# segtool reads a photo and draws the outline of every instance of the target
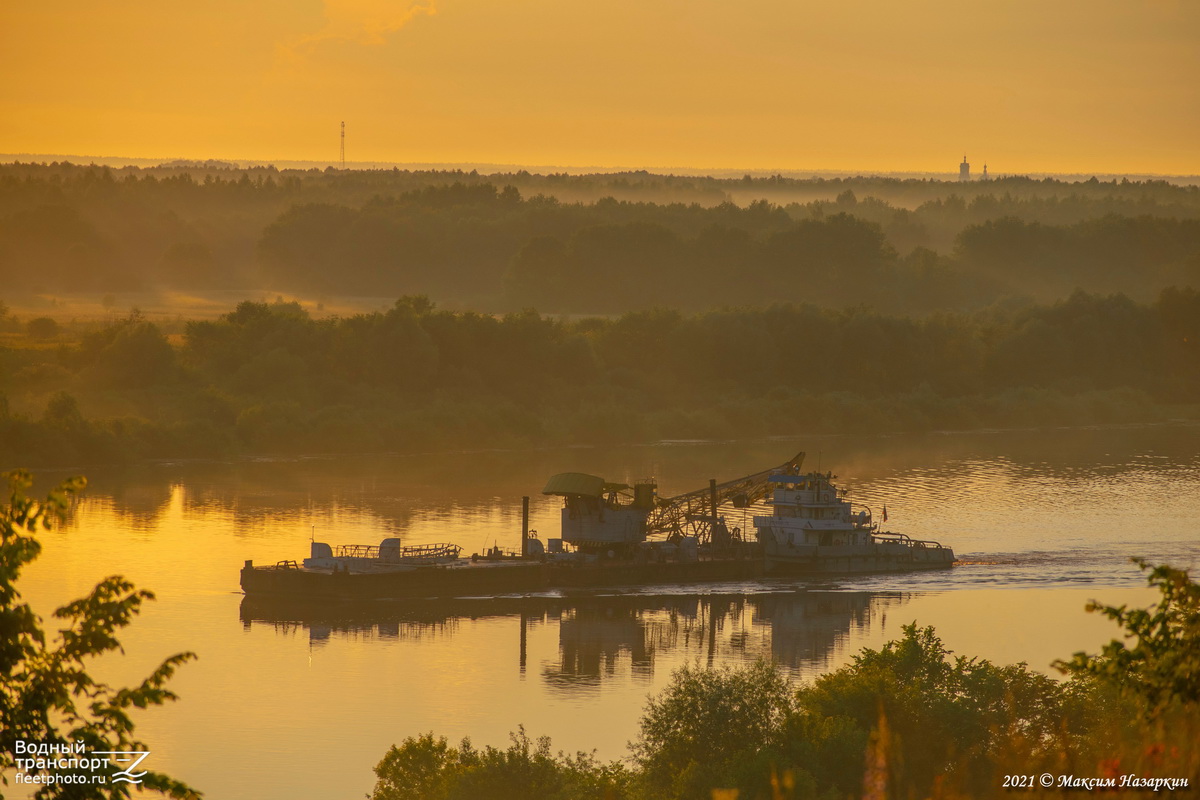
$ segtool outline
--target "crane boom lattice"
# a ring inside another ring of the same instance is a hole
[[[645,522],[646,538],[652,540],[668,539],[674,536],[696,536],[703,542],[711,542],[719,529],[718,511],[724,504],[740,509],[762,501],[768,494],[768,477],[779,473],[798,474],[806,453],[801,452],[782,465],[722,483],[714,483],[705,488],[668,498],[660,498]]]

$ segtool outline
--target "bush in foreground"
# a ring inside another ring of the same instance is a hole
[[[475,749],[468,738],[456,747],[430,733],[408,738],[400,745],[392,748],[376,768],[378,780],[372,797],[376,800],[474,800],[479,797],[494,800],[606,800],[627,797],[628,771],[616,761],[605,765],[584,752],[571,756],[551,753],[549,737],[542,737],[533,743],[520,727],[508,749],[487,748]]]

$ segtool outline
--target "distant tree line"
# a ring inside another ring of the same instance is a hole
[[[173,343],[154,325],[134,315],[81,336],[0,348],[0,461],[106,460],[144,456],[223,455],[236,452],[410,450],[744,436],[1154,420],[1194,412],[1200,395],[1200,291],[1168,288],[1152,303],[1142,305],[1124,296],[1076,294],[1053,305],[1008,304],[973,312],[912,317],[888,315],[862,307],[835,310],[800,304],[691,313],[658,308],[614,317],[552,318],[529,311],[499,316],[439,309],[425,297],[404,297],[387,312],[314,320],[296,303],[243,303],[216,321],[192,321]]]
[[[1148,300],[1168,285],[1200,285],[1200,188],[1161,182],[1074,182],[1017,178],[967,184],[863,178],[831,180],[679,178],[638,173],[587,176],[434,172],[188,168],[130,169],[20,165],[0,165],[0,275],[8,293],[102,293],[160,289],[199,290],[264,289],[308,297],[428,295],[443,303],[498,312],[533,307],[545,313],[612,314],[660,306],[699,310],[725,305],[789,302],[836,306],[864,303],[906,313],[979,308],[1013,293],[1051,302],[1078,288]]]

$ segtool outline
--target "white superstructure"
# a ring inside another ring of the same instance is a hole
[[[954,560],[953,550],[936,542],[913,540],[904,535],[881,531],[868,508],[854,506],[832,482],[832,473],[811,472],[774,474],[769,478],[771,515],[753,517],[769,572],[881,572],[951,566]]]

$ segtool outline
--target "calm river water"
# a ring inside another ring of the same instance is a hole
[[[108,574],[121,573],[158,595],[124,636],[127,656],[104,659],[98,670],[111,681],[138,681],[169,653],[191,649],[200,655],[171,682],[181,701],[137,715],[138,732],[154,750],[144,764],[188,781],[213,798],[362,798],[373,786],[372,769],[394,742],[427,731],[503,747],[518,725],[568,751],[596,749],[602,758],[620,757],[635,734],[642,705],[685,662],[725,665],[773,657],[800,681],[842,665],[863,646],[878,647],[911,622],[934,625],[952,651],[1049,671],[1050,661],[1107,642],[1117,629],[1082,608],[1089,599],[1146,605],[1153,599],[1130,555],[1192,568],[1200,561],[1200,426],[1171,426],[721,443],[667,443],[646,447],[164,464],[90,474],[90,489],[69,527],[46,535],[44,556],[22,578],[22,590],[43,617]],[[547,596],[396,605],[368,610],[295,610],[244,605],[237,574],[244,559],[264,563],[305,557],[311,533],[330,543],[373,543],[392,535],[411,543],[454,541],[470,551],[518,544],[521,495],[532,497],[532,528],[556,536],[559,500],[539,494],[547,476],[560,471],[585,471],[623,482],[654,475],[667,496],[782,463],[800,449],[808,451],[807,467],[833,471],[857,501],[888,507],[890,529],[951,544],[963,564],[945,572],[766,585],[664,586],[578,597]],[[41,475],[42,490],[62,475]]]

